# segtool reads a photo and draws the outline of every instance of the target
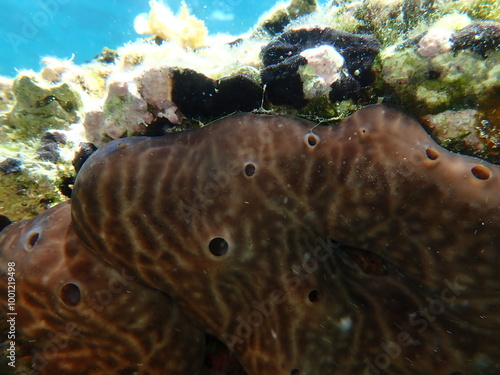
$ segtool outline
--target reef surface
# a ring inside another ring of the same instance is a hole
[[[20,344],[18,373],[50,373],[75,373],[78,364],[95,356],[114,359],[94,369],[103,373],[250,374],[349,374],[500,373],[498,334],[498,190],[500,135],[500,15],[495,0],[426,2],[373,0],[317,2],[296,0],[275,6],[246,35],[212,35],[184,4],[178,15],[159,2],[151,1],[151,13],[136,18],[136,32],[151,35],[114,50],[106,48],[93,61],[83,64],[47,57],[40,72],[22,71],[15,79],[0,78],[0,229],[17,220],[0,233],[1,278],[7,280],[8,261],[19,265]],[[113,307],[88,321],[88,308],[109,280],[122,280],[124,275],[134,275],[126,294],[113,295]],[[187,348],[185,362],[175,353],[157,363],[146,348],[153,345]],[[135,333],[123,334],[125,325],[141,315]],[[54,337],[67,345],[55,354],[49,353]],[[391,103],[420,121],[433,140],[416,121],[394,108],[374,103]],[[75,336],[65,328],[72,322],[86,329]],[[6,291],[1,288],[2,313],[7,313]],[[110,347],[106,342],[120,336],[123,346]],[[68,203],[45,210],[72,197],[73,217]],[[98,333],[105,324],[113,328],[106,336]],[[172,331],[187,330],[189,335],[174,335]],[[33,354],[49,350],[41,360]],[[0,372],[12,370],[0,362]],[[154,306],[149,312],[137,305]],[[475,159],[449,151],[480,157]]]
[[[232,112],[247,111],[295,114],[321,123],[334,124],[366,105],[382,102],[394,104],[417,117],[436,140],[448,149],[496,162],[500,161],[499,118],[496,105],[500,99],[499,48],[500,34],[498,6],[494,0],[425,2],[419,5],[407,0],[332,1],[321,6],[312,0],[295,0],[287,4],[280,4],[263,16],[253,28],[243,35],[211,35],[200,20],[191,15],[185,4],[177,15],[160,2],[152,1],[150,14],[138,16],[134,27],[139,34],[152,34],[113,50],[105,47],[94,60],[82,65],[50,57],[43,58],[41,71],[21,71],[16,78],[0,78],[0,175],[0,206],[11,221],[33,216],[70,195],[70,186],[75,176],[71,161],[82,143],[99,146],[113,139],[140,134],[152,135],[200,127]],[[47,146],[44,142],[48,133],[55,134],[56,141]]]

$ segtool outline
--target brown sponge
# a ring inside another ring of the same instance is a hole
[[[21,221],[11,225],[0,233],[0,304],[8,319],[14,318],[15,324],[16,367],[30,369],[33,374],[143,374],[197,374],[201,366],[204,349],[204,334],[187,320],[168,296],[137,283],[137,278],[123,268],[116,270],[89,251],[75,234],[71,222],[71,205],[67,202],[46,211],[34,219]],[[15,302],[9,305],[8,282],[16,288],[9,288],[9,292],[15,292]]]
[[[95,152],[82,167],[75,183],[72,213],[78,234],[97,254],[171,296],[197,325],[226,343],[250,375],[277,374],[448,374],[458,371],[469,373],[499,366],[499,320],[500,167],[469,157],[451,153],[438,146],[413,119],[388,106],[376,105],[358,111],[337,127],[323,127],[294,117],[241,114],[228,117],[198,130],[153,138],[129,138],[112,142]]]

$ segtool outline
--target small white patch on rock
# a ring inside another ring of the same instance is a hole
[[[432,57],[441,54],[450,50],[452,45],[451,39],[453,31],[446,29],[436,27],[429,30],[424,37],[422,37],[418,44],[419,48],[418,47],[417,51],[421,56]]]
[[[307,61],[307,65],[300,67],[299,72],[303,82],[303,91],[306,99],[312,99],[329,94],[331,84],[335,82],[341,78],[341,71],[344,64],[344,59],[340,53],[333,47],[328,45],[323,45],[318,47],[307,49],[301,52],[300,56],[304,57]]]

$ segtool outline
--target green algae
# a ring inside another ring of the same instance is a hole
[[[415,98],[418,102],[423,102],[427,108],[433,112],[440,111],[446,109],[449,104],[450,100],[450,95],[445,91],[437,91],[426,87],[426,84],[422,84],[417,87]]]
[[[34,76],[25,75],[21,75],[14,82],[12,91],[16,101],[14,106],[10,112],[6,115],[6,124],[13,129],[16,138],[20,140],[27,140],[49,129],[66,129],[70,124],[78,121],[77,111],[81,108],[82,104],[79,94],[66,82],[56,86],[49,86],[45,87],[40,84]]]
[[[352,99],[334,103],[331,103],[325,95],[312,100],[302,108],[298,109],[294,109],[283,106],[272,106],[272,108],[255,111],[256,113],[275,114],[286,114],[295,115],[323,125],[335,125],[365,105],[364,103],[356,102]],[[370,102],[375,103],[376,99],[372,97]]]
[[[447,1],[438,3],[438,8],[441,13],[448,13],[457,12],[466,14],[474,19],[480,19],[500,21],[500,7],[497,0],[461,0],[459,1]]]
[[[116,114],[121,112],[122,110],[133,102],[133,98],[129,95],[120,96],[116,95],[112,95],[107,99],[105,104],[103,107],[103,111],[106,116],[116,115]]]
[[[365,1],[363,6],[359,6],[355,13],[355,18],[359,20],[359,26],[356,31],[358,32],[374,34],[383,46],[395,42],[401,38],[402,33],[406,33],[416,26],[424,13],[423,9],[419,7],[415,7],[410,1],[403,1],[400,5],[390,6],[385,6],[374,1]]]
[[[288,7],[286,8],[289,14],[291,19],[294,19],[303,15],[312,13],[317,10],[318,4],[316,0],[292,0]]]
[[[40,140],[34,137],[30,140],[18,142],[11,133],[5,132],[7,126],[1,126],[0,131],[4,131],[6,142],[0,143],[0,162],[10,158],[20,161],[20,167],[11,173],[0,172],[0,213],[7,216],[11,221],[15,221],[34,216],[55,204],[67,199],[60,191],[58,184],[62,177],[72,175],[72,167],[69,161],[60,158],[55,163],[42,160],[37,150],[42,146]],[[73,145],[69,141],[67,144],[58,148],[59,152],[70,150]]]
[[[429,69],[428,62],[417,54],[415,50],[408,48],[397,50],[398,51],[382,53],[382,57],[374,63],[379,66],[381,77],[389,85],[397,87],[401,85],[416,84],[420,83],[428,79],[429,73]]]
[[[27,172],[0,174],[0,185],[3,187],[0,190],[0,212],[8,216],[11,221],[15,221],[35,216],[56,203],[66,200],[54,185],[54,181],[46,177],[41,176],[35,179]]]
[[[291,21],[299,17],[312,13],[318,8],[318,4],[316,0],[291,0],[290,4],[285,7],[279,7],[266,17],[258,29],[262,28],[273,34],[281,33]]]
[[[403,48],[403,49],[382,53],[375,67],[379,73],[379,78],[375,86],[378,92],[394,91],[400,97],[399,102],[408,105],[409,109],[416,104],[421,114],[437,113],[450,108],[468,108],[473,107],[493,93],[500,84],[500,78],[498,74],[500,70],[500,52],[495,52],[486,58],[484,58],[470,51],[446,52],[431,58],[422,57],[412,48]]]

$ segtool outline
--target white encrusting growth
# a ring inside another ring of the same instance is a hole
[[[328,94],[331,84],[335,82],[341,78],[341,72],[344,65],[344,59],[340,53],[333,47],[329,45],[323,45],[318,47],[307,49],[299,54],[307,60],[307,65],[303,66],[298,70],[303,82],[303,89],[305,98],[310,99],[316,98]]]
[[[422,39],[418,43],[419,48],[417,50],[420,55],[427,57],[432,57],[450,50],[452,46],[451,38],[453,33],[453,31],[441,28],[431,28]]]
[[[197,48],[205,45],[206,39],[208,35],[208,31],[203,22],[190,14],[185,2],[181,2],[181,8],[177,17],[167,6],[160,2],[154,0],[149,3],[151,9],[149,14],[139,14],[134,21],[134,29],[139,34],[152,34],[157,36],[164,40],[173,41],[184,47],[191,48]]]

